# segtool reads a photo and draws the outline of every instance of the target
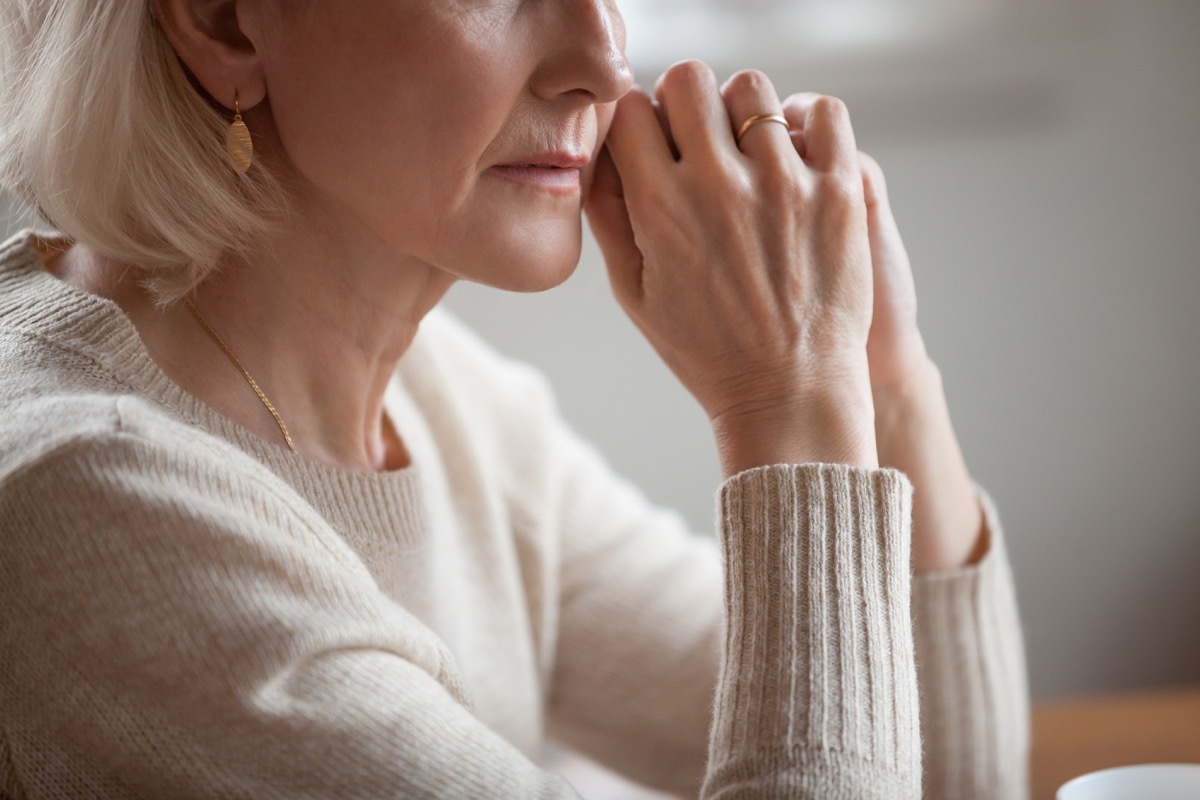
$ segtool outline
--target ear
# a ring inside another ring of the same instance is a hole
[[[232,110],[236,91],[238,106],[244,111],[260,103],[266,95],[265,78],[257,50],[245,27],[247,8],[253,4],[244,0],[152,0],[152,7],[160,26],[176,53],[195,79],[214,100]]]

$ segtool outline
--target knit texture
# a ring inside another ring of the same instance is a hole
[[[899,472],[828,465],[777,465],[741,473],[720,487],[717,538],[691,535],[677,515],[654,508],[563,423],[541,376],[501,357],[441,310],[430,313],[387,390],[385,408],[412,456],[412,467],[386,474],[360,474],[309,462],[240,428],[173,384],[150,359],[130,322],[113,303],[68,287],[41,269],[45,239],[26,231],[0,247],[0,663],[0,796],[19,798],[399,798],[575,798],[567,781],[537,765],[548,737],[570,745],[636,780],[686,797],[921,797],[923,739],[927,797],[1023,797],[1027,714],[1019,631],[1001,533],[989,504],[990,552],[978,567],[914,581],[909,574],[910,485]]]
[[[986,494],[981,494],[986,531],[992,548],[985,568],[927,576],[919,582],[913,598],[913,622],[922,695],[921,726],[925,742],[939,742],[939,748],[928,748],[925,760],[925,789],[928,797],[998,798],[1021,797],[1028,793],[1029,701],[1023,643],[1014,620],[1013,584],[995,507]],[[947,637],[977,644],[980,650],[969,653]],[[974,758],[972,753],[989,753],[989,758]]]
[[[712,757],[706,790],[711,796],[857,798],[919,796],[919,740],[912,635],[906,600],[909,596],[907,523],[911,513],[908,482],[896,471],[869,472],[841,466],[770,467],[748,471],[723,487],[721,501],[726,567],[726,614],[730,625],[717,693],[721,697],[712,731]]]

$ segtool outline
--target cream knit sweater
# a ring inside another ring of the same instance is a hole
[[[564,425],[540,376],[503,358],[443,312],[430,314],[387,391],[386,409],[411,450],[412,467],[387,474],[352,473],[300,459],[232,424],[167,379],[148,356],[130,322],[113,303],[72,289],[41,269],[39,237],[26,231],[0,249],[0,793],[15,798],[574,798],[566,780],[537,766],[541,747],[552,736],[649,785],[708,798],[919,798],[945,798],[1019,798],[1026,793],[1027,708],[1022,647],[1000,528],[985,499],[992,550],[977,568],[912,579],[909,567],[910,487],[903,474],[826,465],[776,465],[739,474],[720,487],[716,539],[690,535],[677,516],[653,508]]]

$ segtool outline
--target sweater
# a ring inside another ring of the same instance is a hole
[[[568,781],[538,765],[544,742],[561,742],[642,783],[684,796],[711,798],[881,798],[981,798],[1025,796],[1028,711],[1022,646],[1003,537],[994,509],[982,492],[990,550],[978,566],[913,578],[909,563],[911,486],[901,473],[828,464],[772,465],[735,475],[718,488],[715,537],[690,533],[678,515],[654,507],[563,422],[545,380],[531,368],[504,358],[442,309],[428,314],[387,389],[385,411],[409,449],[411,466],[382,474],[358,473],[308,461],[241,428],[177,386],[161,372],[116,304],[64,284],[42,268],[49,234],[24,231],[0,247],[0,793],[13,798],[576,798]]]

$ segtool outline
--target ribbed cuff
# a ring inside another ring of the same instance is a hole
[[[864,470],[841,465],[810,464],[763,467],[738,474],[724,483],[719,497],[721,537],[726,569],[726,639],[710,745],[710,776],[703,795],[821,797],[918,797],[920,792],[920,749],[910,607],[910,567],[911,487],[905,475],[893,470]]]
[[[1015,799],[1028,796],[1029,704],[1024,652],[1011,572],[998,516],[989,497],[979,489],[989,550],[978,565],[919,576],[913,586],[913,624],[920,682],[923,687],[938,687],[937,692],[926,689],[922,697],[921,726],[928,753],[924,778],[929,796]]]

